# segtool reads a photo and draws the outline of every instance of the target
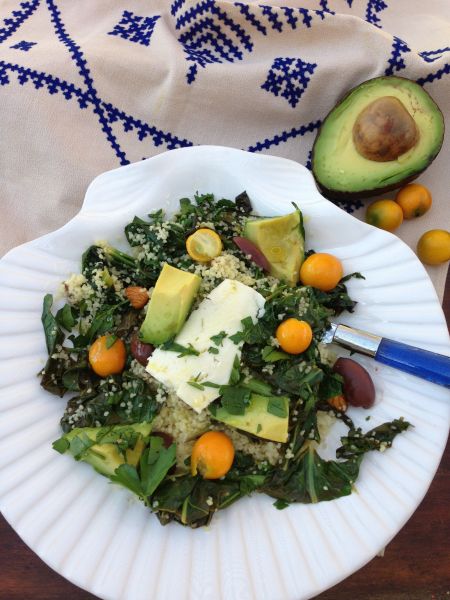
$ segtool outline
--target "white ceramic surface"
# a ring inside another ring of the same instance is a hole
[[[89,467],[52,451],[51,442],[59,436],[59,422],[65,402],[41,390],[36,374],[47,358],[40,320],[43,293],[55,291],[60,281],[78,270],[81,251],[100,238],[126,247],[122,227],[136,214],[142,216],[157,208],[175,209],[178,198],[200,191],[231,198],[246,189],[260,215],[288,213],[294,200],[305,213],[308,247],[334,253],[342,259],[346,272],[361,271],[367,279],[349,281],[350,293],[358,302],[355,313],[342,319],[358,327],[448,355],[450,346],[442,310],[425,271],[410,249],[396,237],[358,221],[319,196],[309,171],[293,161],[218,147],[199,147],[177,150],[103,174],[90,185],[81,212],[62,229],[10,251],[0,263],[0,506],[7,520],[30,547],[55,570],[73,582],[102,598],[140,600],[299,600],[309,598],[360,568],[385,546],[417,508],[431,481],[445,446],[449,426],[450,404],[447,390],[360,358],[375,380],[378,400],[368,424],[365,420],[367,412],[353,409],[352,418],[365,429],[401,415],[413,423],[414,428],[398,437],[389,452],[369,454],[363,463],[355,494],[335,501],[312,506],[294,505],[281,512],[273,508],[271,499],[261,495],[246,498],[217,515],[208,529],[193,531],[174,524],[165,527],[125,490],[110,484]]]

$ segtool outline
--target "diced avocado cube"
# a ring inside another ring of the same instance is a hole
[[[146,316],[140,330],[140,336],[143,342],[155,345],[160,345],[172,339],[181,329],[185,322],[201,283],[201,278],[197,275],[176,268],[165,263],[159,276],[147,307]]]
[[[244,236],[255,244],[268,260],[271,266],[270,275],[286,282],[291,286],[295,286],[299,280],[299,271],[304,258],[304,239],[302,231],[302,219],[300,211],[296,210],[292,213],[278,217],[247,220],[244,227]]]
[[[108,477],[112,476],[120,465],[126,463],[137,467],[146,443],[146,438],[150,435],[152,424],[148,423],[135,423],[137,424],[108,426],[97,428],[75,428],[63,436],[58,442],[64,439],[67,443],[66,448],[76,459],[89,463],[97,472]],[[126,448],[123,456],[115,442],[120,442],[123,437],[138,434],[134,447]]]
[[[219,407],[212,416],[217,420],[222,422],[232,427],[245,431],[261,438],[277,442],[286,442],[288,438],[289,410],[289,398],[284,396],[275,397],[256,394],[252,394],[248,405],[245,410],[245,414],[241,415],[230,414],[225,408]]]

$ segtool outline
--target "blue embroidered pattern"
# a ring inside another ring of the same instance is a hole
[[[187,60],[192,63],[189,67],[186,76],[188,85],[195,81],[198,71],[198,67],[204,68],[209,64],[227,62],[232,62],[243,59],[245,52],[251,52],[253,48],[252,40],[243,27],[232,19],[227,13],[218,6],[214,0],[204,0],[191,7],[184,14],[179,14],[184,4],[184,0],[176,0],[171,7],[171,13],[176,19],[175,28],[182,31],[178,39],[186,55]]]
[[[280,95],[287,100],[292,107],[295,108],[306,89],[310,80],[310,75],[312,75],[317,65],[316,63],[309,63],[304,61],[299,58],[283,57],[277,57],[274,60],[271,68],[268,73],[266,81],[262,84],[261,88],[272,93],[276,96]]]
[[[241,13],[248,22],[258,31],[262,34],[266,36],[267,34],[267,30],[265,26],[256,17],[251,11],[249,5],[237,2],[233,5],[238,7]]]
[[[157,15],[149,17],[138,16],[130,11],[125,10],[120,21],[108,34],[121,37],[126,40],[146,46],[150,46],[150,42],[156,23],[161,15]]]
[[[324,13],[335,14],[335,12],[331,10],[330,9],[328,5],[328,0],[320,0],[320,5],[322,8],[322,10]]]
[[[308,153],[307,158],[307,162],[306,160],[305,166],[307,169],[311,171],[312,169],[312,162],[311,164],[312,158],[312,148]]]
[[[311,27],[316,20],[322,20],[335,13],[329,9],[328,0],[319,0],[321,10],[285,7],[276,8],[263,5],[249,5],[244,2],[234,2],[227,13],[216,0],[204,0],[194,3],[183,0],[172,0],[170,10],[180,35],[179,39],[189,61],[188,82],[194,81],[198,68],[213,63],[241,61],[247,52],[253,52],[252,36]],[[82,79],[82,83],[77,85],[48,73],[10,62],[0,61],[0,87],[15,83],[21,86],[31,85],[37,91],[54,95],[58,94],[67,101],[75,101],[81,110],[91,110],[98,120],[100,128],[121,165],[130,162],[115,135],[119,128],[141,140],[150,139],[155,147],[163,146],[168,149],[193,145],[193,141],[180,137],[141,120],[104,101],[98,93],[85,57],[80,47],[68,33],[55,0],[45,0],[57,38],[67,50]],[[299,58],[281,57],[275,58],[262,89],[286,99],[292,107],[296,106],[305,90],[317,65],[303,61]],[[140,16],[124,10],[120,22],[108,33],[145,46],[149,46],[159,15],[148,17]],[[254,152],[265,151],[293,139],[315,132],[321,125],[321,120],[313,120],[308,123],[282,131],[250,145],[247,150]],[[36,10],[42,0],[21,1],[17,9],[0,23],[0,44],[11,37]],[[386,74],[395,73],[405,68],[404,54],[411,51],[403,40],[394,38]],[[379,13],[388,7],[384,0],[366,0],[366,20],[381,28]],[[450,74],[450,63],[416,80],[422,86]],[[450,48],[442,48],[418,53],[425,62],[431,63],[441,58]],[[23,40],[9,47],[26,53],[36,43]],[[350,212],[362,206],[360,200],[353,203],[337,203]],[[306,164],[310,169],[311,157],[309,153]],[[351,8],[353,0],[345,0]],[[241,16],[235,20],[236,12]]]
[[[358,209],[363,207],[365,205],[364,204],[361,200],[357,199],[358,200],[345,200],[347,201],[339,200],[331,200],[331,203],[332,202],[342,209],[349,213],[353,213],[354,212]]]
[[[406,67],[405,63],[401,55],[412,51],[410,49],[405,42],[394,35],[393,40],[392,51],[391,56],[388,61],[389,66],[385,69],[385,75],[393,75],[394,71],[400,71]]]
[[[241,2],[235,2],[234,6],[238,8],[240,12],[248,23],[260,33],[266,35],[269,28],[282,33],[284,25],[289,26],[293,29],[297,29],[298,19],[297,15],[301,16],[301,23],[309,29],[315,16],[323,20],[330,15],[336,14],[329,9],[326,1],[320,4],[325,8],[321,10],[311,10],[303,8],[280,7],[277,15],[274,8],[269,6],[261,5],[256,6],[253,10],[250,6]]]
[[[430,63],[442,58],[442,54],[447,53],[445,52],[450,52],[450,47],[445,47],[445,48],[427,51],[425,51],[419,52],[419,57],[420,55],[423,59],[423,60]]]
[[[33,42],[21,41],[9,47],[13,49],[21,50],[27,52],[32,48],[32,46],[36,45],[36,42]]]
[[[419,85],[423,86],[427,83],[431,83],[436,80],[439,80],[443,77],[441,76],[450,74],[450,64],[446,63],[443,68],[437,70],[437,71],[430,73],[426,76],[418,79],[416,81]]]
[[[270,6],[264,5],[258,5],[262,10],[263,15],[267,16],[268,21],[273,29],[280,32],[282,31],[283,27],[282,23],[278,17],[276,10]]]
[[[366,21],[374,25],[379,28],[381,28],[381,20],[378,15],[379,13],[387,8],[387,4],[382,0],[368,0],[366,11]]]
[[[0,27],[0,43],[4,42],[9,37],[14,34],[17,29],[21,26],[24,21],[30,17],[32,13],[36,10],[40,3],[40,0],[31,0],[19,3],[20,9],[13,10],[11,17],[3,19],[4,27]]]
[[[283,131],[279,134],[275,134],[273,137],[264,139],[263,141],[254,143],[247,148],[248,151],[253,152],[258,152],[269,149],[274,146],[278,146],[279,144],[298,137],[302,137],[309,132],[313,132],[319,128],[322,122],[320,119],[315,121],[312,121],[305,125],[302,125],[296,128],[295,127],[287,131]]]
[[[108,142],[118,158],[121,164],[128,164],[129,160],[117,141],[109,124],[120,121],[124,131],[136,131],[139,141],[150,136],[155,146],[165,144],[168,149],[193,145],[190,140],[184,139],[146,123],[129,115],[110,104],[106,103],[99,97],[85,59],[80,47],[70,38],[61,19],[61,15],[54,0],[47,0],[47,4],[53,26],[56,34],[61,43],[66,47],[84,82],[84,87],[79,87],[74,84],[47,73],[4,61],[0,61],[0,86],[11,84],[11,75],[15,76],[20,85],[31,83],[36,90],[42,89],[53,95],[59,93],[68,101],[75,99],[81,109],[91,108],[97,117]],[[24,8],[24,12],[16,11],[15,19],[5,19],[6,29],[0,29],[0,43],[9,37],[33,12],[40,2],[25,2],[20,5]]]

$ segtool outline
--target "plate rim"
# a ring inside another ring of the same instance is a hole
[[[8,251],[0,260],[0,262],[7,261],[18,249],[26,247],[34,248],[41,241],[52,238],[56,234],[60,234],[64,233],[66,229],[73,226],[79,220],[81,215],[86,212],[86,207],[90,201],[89,196],[95,188],[94,186],[99,179],[109,176],[113,173],[127,169],[137,168],[144,162],[159,160],[164,160],[162,157],[176,153],[182,153],[198,151],[237,153],[248,155],[259,160],[271,159],[292,164],[295,168],[304,167],[292,160],[276,156],[266,155],[256,155],[242,150],[238,150],[230,147],[212,146],[207,145],[166,151],[151,158],[128,165],[107,171],[97,176],[88,187],[86,193],[83,203],[78,213],[61,227],[51,232],[15,247]],[[60,575],[82,589],[95,593],[91,588],[87,587],[74,576],[64,574],[51,560],[44,557],[33,549],[31,544],[26,541],[20,532],[20,528],[16,529],[12,521],[4,511],[2,511],[3,515],[12,528],[32,551],[39,556],[40,559]],[[403,521],[400,526],[396,526],[396,530],[386,543],[392,539],[411,517],[425,496],[439,466],[440,459],[439,460],[420,499],[408,514],[404,515]],[[357,568],[343,574],[338,575],[333,583],[327,583],[314,593],[320,593],[324,590],[330,588],[361,568],[371,560],[373,555],[363,559]],[[423,274],[435,296],[436,302],[441,311],[443,323],[445,323],[444,315],[436,291],[422,264]],[[388,233],[399,242],[416,258],[412,250],[402,240]],[[337,210],[344,212],[338,207],[321,197],[327,203]],[[352,217],[369,230],[374,228]],[[445,443],[440,454],[440,458],[445,450]],[[113,596],[102,595],[103,598],[113,598]]]

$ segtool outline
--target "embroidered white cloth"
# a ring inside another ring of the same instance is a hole
[[[0,255],[10,248],[61,226],[79,210],[88,184],[99,173],[170,149],[195,144],[219,144],[286,157],[307,165],[319,123],[348,89],[367,79],[384,74],[395,74],[417,80],[433,97],[448,119],[450,112],[450,1],[441,0],[281,0],[277,3],[235,2],[220,0],[125,0],[118,2],[55,0],[3,0],[0,7],[0,164],[1,184]],[[419,180],[431,188],[434,199],[433,209],[420,219],[402,224],[397,234],[413,248],[424,230],[449,226],[449,135],[438,158]],[[446,266],[428,268],[440,298],[444,287]],[[363,219],[362,203],[357,201],[345,207]]]

